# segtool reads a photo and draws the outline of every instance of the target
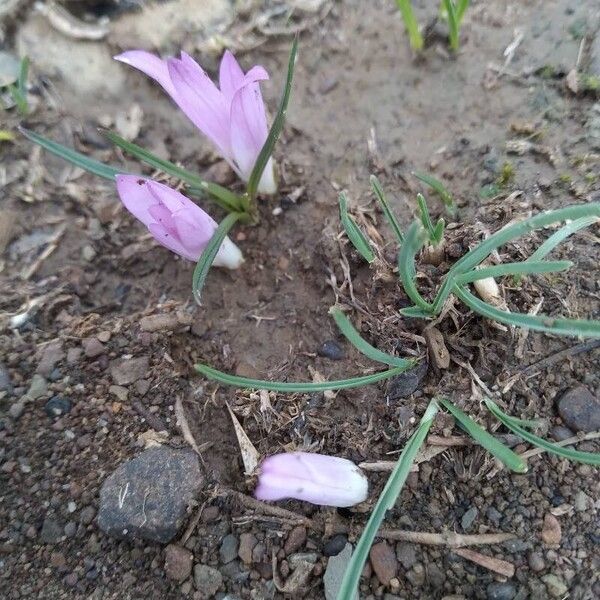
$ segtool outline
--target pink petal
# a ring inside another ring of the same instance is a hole
[[[149,212],[150,207],[156,204],[156,200],[147,186],[147,180],[131,175],[116,175],[116,185],[121,200],[129,212],[130,212],[139,220],[147,226],[155,221]]]
[[[231,144],[235,163],[245,181],[249,178],[259,153],[266,140],[268,133],[265,110],[258,83],[255,82],[241,88],[234,95],[231,106]]]
[[[229,131],[229,125],[228,102],[210,79],[192,58],[182,53],[182,60],[172,59],[168,61],[169,74],[175,89],[174,99],[184,113],[215,145],[223,156],[227,159],[231,158]]]
[[[221,60],[219,72],[219,87],[224,96],[230,101],[236,91],[244,82],[244,74],[233,54],[228,50],[226,50]]]
[[[155,223],[157,223],[172,235],[178,237],[175,223],[171,211],[167,207],[162,204],[157,204],[150,207],[149,212]]]
[[[303,500],[322,505],[339,506],[351,506],[365,500],[368,492],[368,483],[366,477],[354,463],[342,458],[299,452],[270,456],[262,462],[255,496],[260,500],[276,500],[291,498]]]
[[[196,258],[192,259],[197,261],[200,255],[207,245],[217,227],[216,223],[206,223],[206,227],[197,227],[187,219],[181,216],[174,215],[173,219],[178,237],[181,243],[191,255]]]
[[[198,259],[191,256],[187,250],[183,246],[178,239],[174,236],[161,225],[158,223],[151,223],[148,227],[149,231],[160,244],[182,257],[193,261]]]
[[[125,52],[114,57],[114,59],[136,68],[155,80],[164,88],[167,93],[173,97],[174,93],[174,88],[169,73],[166,61],[151,53],[139,50],[135,50]]]

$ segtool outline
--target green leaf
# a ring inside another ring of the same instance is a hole
[[[505,414],[501,410],[493,401],[486,399],[485,402],[487,407],[497,419],[501,421],[508,429],[533,445],[566,459],[596,466],[600,466],[600,453],[584,452],[562,447],[557,444],[550,442],[533,434],[514,422],[514,418]]]
[[[460,25],[464,17],[464,15],[470,3],[470,0],[458,0],[457,3],[455,13],[456,11],[456,22]]]
[[[419,29],[419,26],[411,4],[411,0],[396,0],[397,5],[403,20],[408,34],[411,47],[416,53],[422,50],[424,43],[422,35]]]
[[[411,306],[409,307],[401,308],[399,311],[401,315],[411,318],[431,318],[433,314],[429,311],[426,311],[421,308],[417,306]]]
[[[600,337],[600,321],[580,320],[550,317],[542,315],[528,315],[503,311],[481,300],[469,292],[466,288],[455,285],[453,291],[459,299],[475,312],[489,319],[510,325],[553,334],[580,337]]]
[[[432,176],[425,173],[417,172],[413,172],[413,175],[418,179],[432,188],[439,196],[445,206],[451,214],[455,214],[455,207],[453,197],[447,190],[441,181]]]
[[[259,154],[249,179],[247,187],[247,195],[252,204],[255,199],[259,183],[267,163],[273,152],[276,143],[282,131],[285,120],[292,88],[294,69],[297,54],[298,44],[298,37],[295,37],[290,53],[285,86],[278,110],[266,140]]]
[[[544,241],[538,248],[525,262],[534,262],[542,260],[546,256],[558,245],[570,236],[581,229],[597,223],[599,219],[597,216],[592,216],[588,217],[585,217],[572,221],[561,228]]]
[[[403,367],[397,367],[381,372],[370,375],[346,379],[314,383],[306,382],[275,382],[264,380],[257,380],[228,374],[203,364],[196,364],[195,369],[203,375],[220,383],[240,388],[257,389],[290,393],[313,392],[354,388],[375,383],[402,373],[406,369]]]
[[[372,360],[388,365],[407,369],[415,365],[416,361],[403,359],[389,354],[377,349],[363,339],[343,312],[338,308],[334,306],[328,312],[333,318],[342,333],[357,350]]]
[[[369,239],[362,232],[348,212],[346,194],[342,192],[339,195],[340,218],[345,231],[349,239],[355,248],[364,259],[370,263],[375,260],[375,256],[371,247]]]
[[[231,212],[241,211],[242,207],[240,198],[235,194],[220,185],[204,181],[201,177],[167,160],[162,159],[151,152],[136,144],[126,140],[114,132],[107,130],[102,130],[102,133],[114,144],[129,154],[154,168],[179,179],[186,183],[193,190],[200,190],[206,193],[219,203],[220,206]]]
[[[434,228],[424,196],[418,192],[417,197],[417,201],[422,224],[424,228],[428,233],[430,243],[437,245],[442,241],[445,224],[444,220],[441,217]]]
[[[354,600],[365,563],[367,561],[371,546],[384,519],[387,511],[394,507],[401,492],[417,453],[423,443],[438,410],[438,405],[433,399],[428,406],[417,429],[408,441],[403,450],[392,473],[389,478],[373,510],[346,568],[342,582],[336,600]]]
[[[398,244],[402,244],[404,237],[398,221],[389,204],[382,187],[378,179],[375,175],[371,175],[370,178],[371,187],[376,197],[379,201],[382,207],[385,216],[397,240]]]
[[[426,238],[425,232],[419,223],[416,220],[410,227],[400,250],[398,260],[399,275],[405,290],[410,299],[420,308],[425,312],[431,313],[432,306],[420,295],[416,287],[416,273],[414,261],[417,253],[421,248]]]
[[[527,472],[527,467],[523,459],[509,448],[497,440],[474,421],[465,413],[449,401],[445,399],[439,399],[440,404],[450,412],[456,420],[467,432],[471,437],[498,459],[508,468],[514,472],[523,473]]]
[[[59,157],[91,173],[114,181],[115,176],[119,174],[128,174],[126,170],[102,163],[63,145],[25,128],[21,127],[19,129],[23,135],[33,142]]]
[[[199,304],[201,300],[201,292],[210,268],[219,249],[223,241],[231,229],[235,224],[243,215],[240,213],[229,213],[221,222],[215,231],[199,259],[194,270],[192,284],[192,293]]]
[[[459,47],[459,27],[457,17],[453,0],[443,0],[444,5],[448,16],[449,36],[450,42],[450,46],[453,51],[457,51]]]
[[[570,268],[574,264],[570,261],[544,261],[536,262],[522,261],[524,262],[509,263],[478,269],[469,272],[455,277],[455,284],[462,285],[490,277],[494,278],[507,275],[522,274],[535,274],[564,271]]]

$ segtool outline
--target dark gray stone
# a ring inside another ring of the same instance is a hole
[[[346,545],[347,541],[347,535],[339,534],[332,537],[324,544],[323,549],[323,554],[328,557],[335,556],[343,550]]]
[[[329,558],[323,579],[325,595],[326,600],[336,600],[340,589],[343,577],[353,552],[353,548],[351,544],[347,543],[344,549],[338,554]],[[358,600],[359,596],[356,590],[352,600]]]
[[[197,494],[203,482],[197,455],[191,450],[178,450],[165,446],[149,448],[138,456],[120,465],[103,483],[100,492],[100,506],[98,514],[98,526],[107,534],[124,539],[142,538],[146,540],[164,543],[171,541],[183,523],[187,507]]]
[[[67,399],[63,397],[59,396],[54,396],[45,403],[44,409],[46,413],[49,417],[57,417],[62,416],[70,412],[71,408],[71,402]]]
[[[13,387],[9,371],[4,364],[0,362],[0,391],[5,391],[12,395]]]
[[[222,562],[226,564],[234,560],[238,555],[238,544],[239,546],[238,538],[233,534],[229,534],[223,538],[219,551],[220,557]]]
[[[478,515],[478,510],[476,507],[472,506],[464,513],[461,519],[461,524],[463,531],[467,532],[471,526],[474,522]]]
[[[194,567],[194,583],[197,590],[200,591],[202,598],[211,598],[216,593],[223,583],[223,577],[219,571],[206,565],[196,564]]]
[[[149,356],[142,356],[140,357],[125,359],[118,359],[111,364],[110,372],[114,382],[117,385],[127,385],[145,377],[148,373],[149,365]]]
[[[498,582],[492,582],[487,586],[486,593],[487,600],[513,600],[516,594],[516,588],[513,583],[507,582],[502,583]]]
[[[569,390],[558,400],[558,411],[561,417],[567,426],[575,431],[593,432],[600,429],[600,400],[593,395],[585,386],[579,386]]]
[[[345,352],[336,341],[332,340],[327,340],[321,344],[317,350],[318,355],[333,360],[342,360],[345,356]]]
[[[58,522],[51,518],[46,517],[43,522],[42,529],[40,533],[40,537],[42,541],[47,544],[56,544],[62,539],[63,535],[63,528]]]
[[[419,387],[428,370],[428,363],[426,359],[422,359],[417,366],[402,373],[390,379],[388,386],[387,395],[391,401],[407,397],[414,393]]]
[[[416,551],[414,545],[407,542],[399,542],[396,546],[396,556],[398,560],[402,565],[405,570],[410,569],[417,561]]]

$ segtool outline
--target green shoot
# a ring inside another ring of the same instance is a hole
[[[417,201],[419,209],[419,212],[422,224],[425,230],[428,234],[430,243],[434,245],[438,245],[442,241],[445,224],[443,217],[439,219],[435,226],[433,226],[426,202],[424,197],[420,192],[417,196]]]
[[[340,220],[349,239],[355,248],[359,253],[367,262],[372,263],[375,259],[375,255],[371,247],[370,241],[360,229],[348,212],[346,194],[342,192],[339,195]]]
[[[439,196],[450,215],[454,215],[456,211],[454,200],[451,194],[439,180],[432,176],[425,173],[417,172],[413,172],[413,175],[418,179],[433,189]]]
[[[459,48],[459,41],[460,27],[465,13],[469,5],[470,1],[468,0],[442,0],[442,8],[441,13],[448,20],[450,47],[455,53]]]
[[[396,0],[397,5],[402,17],[406,29],[409,36],[410,46],[415,52],[419,52],[423,49],[424,41],[415,15],[410,0]]]
[[[346,379],[312,383],[308,382],[274,382],[266,380],[258,380],[231,375],[203,364],[196,364],[194,369],[208,378],[223,384],[239,388],[256,389],[292,393],[306,393],[333,390],[350,389],[375,383],[399,374],[406,370],[406,367],[396,367],[380,372],[369,375]]]
[[[115,176],[119,174],[128,174],[127,170],[102,163],[74,150],[27,129],[20,127],[19,129],[22,134],[30,140],[55,155],[95,175],[114,181]]]
[[[437,400],[432,400],[428,406],[417,429],[408,441],[403,450],[392,473],[389,478],[373,510],[346,569],[338,595],[336,600],[354,600],[358,587],[360,578],[372,544],[383,521],[387,511],[394,507],[401,492],[417,453],[424,441],[438,410]]]
[[[574,264],[570,261],[546,261],[534,262],[525,261],[518,263],[506,263],[474,270],[462,275],[457,275],[454,282],[458,285],[463,285],[475,281],[492,277],[499,277],[507,275],[526,274],[534,274],[556,272],[567,270]]]
[[[449,411],[464,430],[478,443],[503,463],[506,467],[515,472],[519,473],[523,473],[527,471],[527,467],[522,458],[483,429],[465,413],[446,399],[439,399],[440,404]]]
[[[390,226],[399,245],[401,245],[404,239],[403,233],[398,221],[389,204],[382,187],[378,179],[375,175],[371,175],[370,178],[371,187],[376,197],[379,201],[383,210],[385,216]]]
[[[298,37],[296,37],[293,42],[289,57],[286,81],[283,94],[278,109],[277,113],[270,130],[267,138],[259,154],[249,179],[247,187],[247,197],[251,205],[254,203],[256,196],[259,183],[267,163],[273,152],[276,143],[282,131],[285,120],[290,97],[291,93],[295,63],[297,54],[298,44]]]
[[[550,442],[533,434],[523,427],[520,420],[506,414],[492,401],[486,398],[485,402],[487,407],[497,419],[501,421],[508,429],[533,445],[538,447],[546,451],[557,455],[562,458],[596,466],[600,466],[600,453],[584,452],[562,447],[558,444]]]
[[[377,349],[363,339],[342,311],[336,307],[332,307],[329,312],[335,321],[342,334],[355,346],[357,350],[372,360],[392,366],[407,369],[415,365],[415,361],[403,359],[386,353]]]
[[[416,275],[416,271],[414,262],[416,254],[421,248],[426,238],[426,232],[416,220],[411,226],[408,231],[399,253],[398,261],[399,275],[405,290],[410,299],[420,308],[427,313],[431,313],[432,307],[418,292],[415,281]]]
[[[10,94],[17,107],[18,111],[22,116],[26,116],[29,111],[29,107],[27,99],[27,82],[29,67],[29,61],[28,57],[24,57],[20,62],[19,74],[18,76],[16,85],[11,84],[8,88]]]

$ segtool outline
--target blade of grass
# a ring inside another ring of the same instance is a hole
[[[458,0],[457,3],[455,12],[456,14],[456,19],[459,26],[461,24],[467,9],[470,3],[470,0]]]
[[[405,290],[410,299],[420,308],[425,312],[430,313],[432,307],[419,293],[416,287],[416,273],[414,261],[417,253],[422,246],[426,238],[425,232],[419,223],[415,220],[408,230],[406,236],[399,253],[398,261],[399,275]]]
[[[506,263],[499,265],[477,269],[461,275],[456,275],[455,282],[458,285],[462,285],[490,277],[499,277],[507,275],[522,274],[534,274],[565,271],[574,265],[571,261],[542,261],[538,262],[522,261],[524,262]]]
[[[260,180],[268,161],[272,154],[276,143],[282,131],[285,120],[292,88],[294,69],[297,54],[298,44],[298,37],[295,37],[290,53],[285,86],[278,110],[266,140],[259,154],[249,179],[247,187],[247,194],[251,204],[254,202]]]
[[[579,337],[600,337],[600,321],[570,319],[550,317],[542,315],[527,315],[519,313],[509,313],[492,306],[479,299],[462,286],[454,285],[453,291],[459,299],[475,312],[489,319],[510,325],[527,328],[542,332]]]
[[[583,452],[559,446],[535,435],[518,425],[514,422],[513,418],[503,412],[493,401],[486,399],[485,402],[487,407],[493,415],[505,425],[508,429],[533,445],[566,459],[596,466],[600,466],[600,453]]]
[[[372,512],[347,566],[342,581],[336,600],[354,600],[358,589],[359,581],[373,542],[388,510],[394,507],[401,492],[417,453],[423,443],[438,410],[437,400],[432,400],[428,406],[417,429],[408,441],[403,450],[392,473],[389,478]]]
[[[376,197],[379,201],[382,207],[385,216],[397,240],[398,244],[402,244],[404,237],[398,221],[389,204],[382,187],[378,179],[375,175],[371,175],[370,178],[371,187]]]
[[[136,144],[126,140],[114,132],[107,130],[102,130],[102,133],[114,144],[129,154],[154,168],[159,170],[169,175],[176,177],[189,185],[192,190],[200,190],[206,193],[218,202],[222,207],[231,212],[241,211],[242,207],[240,198],[235,194],[220,185],[205,181],[197,175],[169,161],[160,158],[151,152]]]
[[[459,27],[455,8],[453,0],[443,0],[445,9],[447,13],[449,30],[449,34],[450,46],[453,51],[457,51],[459,47]]]
[[[358,226],[348,212],[346,194],[342,192],[339,195],[340,220],[349,239],[355,248],[359,253],[367,262],[372,263],[375,259],[375,255],[371,247],[369,239],[365,235]]]
[[[25,128],[21,127],[19,129],[23,135],[33,142],[59,157],[95,175],[111,180],[118,174],[128,174],[127,170],[104,164],[100,162],[63,145]]]
[[[413,175],[418,179],[430,187],[438,194],[446,208],[451,214],[455,214],[455,204],[452,196],[438,179],[425,173],[417,172],[413,172]]]
[[[195,299],[200,305],[201,299],[201,292],[210,268],[219,249],[223,241],[231,229],[235,224],[243,215],[240,213],[229,213],[221,222],[218,226],[200,257],[193,272],[192,287],[192,291]]]
[[[467,432],[473,439],[497,458],[508,468],[513,471],[519,473],[526,473],[527,467],[523,459],[509,448],[497,440],[481,427],[464,412],[449,401],[445,399],[439,399],[440,404],[450,412],[456,420]]]
[[[421,308],[417,306],[411,306],[409,307],[401,308],[399,311],[403,316],[411,318],[431,318],[432,316],[431,311],[426,311]]]
[[[223,384],[245,389],[261,389],[272,391],[291,393],[313,392],[354,388],[375,383],[402,373],[406,369],[403,367],[396,367],[375,374],[346,379],[312,383],[308,382],[276,382],[265,380],[259,380],[236,376],[228,374],[203,364],[196,364],[195,369],[206,377],[217,381]]]
[[[593,216],[591,217],[585,217],[572,221],[561,228],[544,241],[538,248],[525,262],[533,262],[542,260],[546,256],[558,245],[570,236],[581,229],[597,223],[599,219]]]
[[[415,51],[418,52],[423,49],[424,41],[415,15],[410,0],[396,0],[397,5],[402,17],[406,29],[409,36],[410,47]]]
[[[389,354],[377,349],[363,339],[343,312],[338,308],[334,306],[328,312],[333,318],[342,333],[357,350],[372,360],[391,366],[407,369],[415,365],[416,361],[404,359]]]

